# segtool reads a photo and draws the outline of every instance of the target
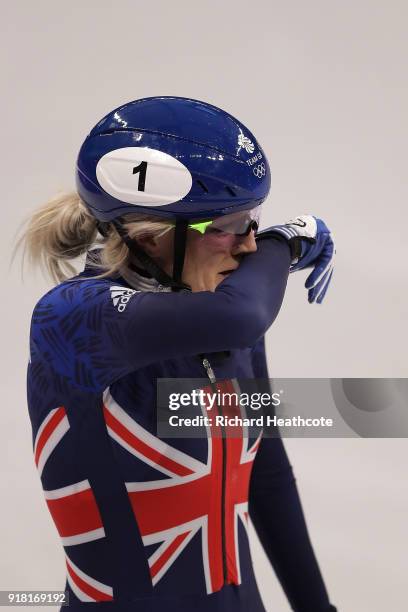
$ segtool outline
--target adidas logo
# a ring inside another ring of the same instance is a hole
[[[114,306],[119,312],[123,312],[125,310],[128,303],[131,298],[138,291],[131,289],[127,288],[118,286],[111,286],[110,289],[111,298]]]

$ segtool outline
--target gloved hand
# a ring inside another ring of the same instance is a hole
[[[305,286],[308,290],[308,303],[316,302],[320,304],[325,296],[332,277],[334,264],[335,248],[333,238],[330,231],[322,220],[309,215],[301,215],[283,225],[277,225],[260,232],[256,235],[257,241],[273,234],[279,234],[287,239],[291,248],[292,262],[289,272],[293,272],[313,266],[313,270],[306,280]]]

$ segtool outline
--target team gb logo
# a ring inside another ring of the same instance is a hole
[[[251,140],[247,137],[241,132],[238,136],[238,145],[246,150],[247,153],[253,153],[255,147]]]

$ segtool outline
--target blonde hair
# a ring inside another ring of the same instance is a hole
[[[97,221],[88,211],[76,192],[57,194],[38,209],[28,221],[28,226],[17,243],[16,250],[23,245],[23,266],[26,254],[30,263],[41,267],[56,283],[61,282],[76,275],[77,271],[71,261],[85,253],[93,246],[102,246],[100,262],[90,264],[100,270],[98,277],[117,276],[123,268],[128,268],[131,256],[128,248],[111,225],[106,236],[101,237],[98,233]],[[133,240],[147,235],[159,237],[174,227],[174,222],[160,220],[156,217],[131,213],[123,216],[126,221],[123,226]]]

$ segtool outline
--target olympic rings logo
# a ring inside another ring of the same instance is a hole
[[[266,175],[266,168],[264,162],[262,162],[253,168],[253,173],[256,177],[260,179]]]

